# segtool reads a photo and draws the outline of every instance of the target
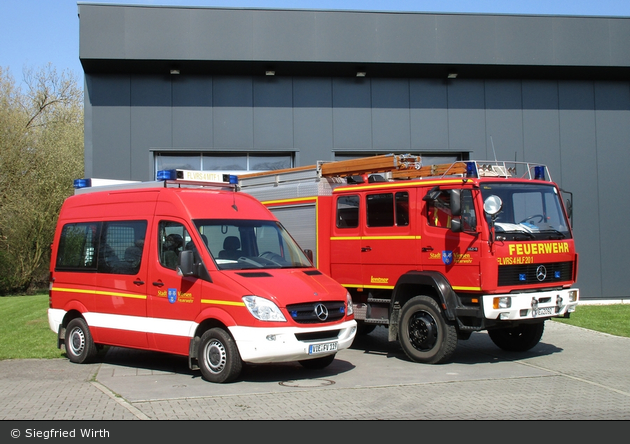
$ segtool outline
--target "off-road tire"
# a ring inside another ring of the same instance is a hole
[[[416,296],[408,301],[402,308],[399,324],[399,341],[405,353],[412,361],[421,363],[436,364],[448,361],[454,352],[458,342],[456,327],[445,319],[438,304],[433,298],[426,296]]]

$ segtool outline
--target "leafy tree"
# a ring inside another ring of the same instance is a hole
[[[47,283],[50,248],[59,211],[64,199],[72,194],[72,180],[83,175],[83,92],[72,75],[67,73],[58,74],[50,64],[39,70],[25,70],[23,86],[17,86],[9,71],[0,67],[0,294],[25,292],[33,287]]]

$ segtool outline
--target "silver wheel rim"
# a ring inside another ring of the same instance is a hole
[[[224,344],[217,340],[213,338],[206,346],[204,350],[204,358],[206,365],[210,372],[217,374],[222,372],[225,368],[227,361],[227,353]]]
[[[69,345],[71,352],[75,355],[80,355],[83,351],[85,347],[85,334],[81,328],[76,327],[71,330],[69,337],[70,341]]]

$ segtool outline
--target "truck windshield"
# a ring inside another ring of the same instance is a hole
[[[205,219],[194,221],[197,229],[205,242],[207,238],[207,248],[220,270],[227,270],[311,267],[313,266],[305,254],[280,223],[274,221],[260,220]]]
[[[506,240],[563,239],[571,237],[569,225],[562,208],[559,193],[556,187],[552,185],[531,184],[523,183],[503,183],[490,182],[481,184],[482,196],[484,200],[491,195],[495,195],[501,198],[503,205],[495,220],[495,227],[497,238],[502,238]],[[486,216],[489,224],[490,217]]]

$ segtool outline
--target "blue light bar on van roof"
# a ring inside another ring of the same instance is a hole
[[[73,181],[73,185],[75,189],[90,187],[92,186],[91,181],[91,179],[87,178],[83,178],[85,179],[76,179]]]
[[[167,181],[168,180],[175,180],[184,182],[188,181],[195,182],[218,183],[234,185],[238,183],[238,176],[234,175],[225,174],[218,172],[204,171],[188,170],[172,169],[170,170],[161,170],[157,172],[157,180]]]

